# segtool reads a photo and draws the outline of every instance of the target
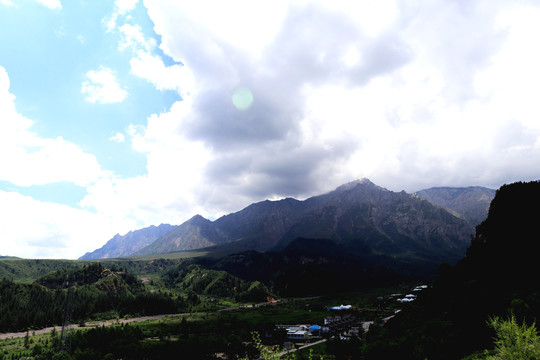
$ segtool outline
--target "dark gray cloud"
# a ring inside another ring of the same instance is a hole
[[[492,186],[510,179],[533,177],[536,171],[524,159],[537,159],[539,135],[529,119],[527,123],[518,118],[514,127],[506,114],[514,99],[499,110],[502,91],[511,77],[498,76],[499,71],[508,72],[520,62],[507,55],[517,48],[521,57],[526,59],[530,49],[507,45],[521,38],[502,19],[509,5],[502,2],[433,1],[416,3],[385,2],[390,8],[374,15],[374,25],[380,19],[384,25],[370,31],[369,16],[359,17],[357,12],[370,10],[340,3],[333,7],[315,1],[302,4],[290,4],[274,37],[252,52],[243,43],[221,38],[217,31],[181,20],[181,16],[172,14],[163,33],[167,52],[191,69],[199,86],[192,102],[193,111],[183,117],[179,131],[187,140],[202,142],[212,153],[204,167],[201,187],[196,192],[196,197],[205,208],[230,211],[264,198],[286,196],[303,197],[329,190],[356,177],[369,176],[374,182],[391,189],[412,191],[439,185],[460,186],[477,185]],[[238,110],[230,100],[237,87],[248,87],[254,95],[253,105],[248,110]]]
[[[333,169],[340,164],[339,159],[346,159],[358,145],[345,141],[331,149],[325,149],[316,144],[284,149],[277,145],[263,145],[259,148],[252,147],[242,152],[228,153],[216,157],[206,168],[206,182],[210,188],[228,190],[221,192],[210,192],[202,190],[199,196],[204,203],[214,206],[233,210],[238,208],[238,199],[244,199],[243,206],[257,200],[275,197],[290,197],[303,198],[317,193],[318,189],[326,188]]]
[[[195,111],[187,121],[183,130],[190,138],[203,141],[210,147],[218,152],[243,150],[246,146],[256,146],[266,142],[286,138],[289,133],[295,131],[298,121],[293,112],[287,112],[287,106],[276,106],[265,92],[270,90],[260,89],[256,86],[251,87],[254,98],[252,106],[245,110],[239,110],[233,104],[232,99],[234,88],[230,87],[217,89],[201,94],[195,103]]]
[[[317,136],[308,143],[302,138],[301,123],[305,118],[305,87],[336,83],[349,87],[361,87],[377,76],[395,71],[409,61],[408,49],[397,33],[384,32],[376,37],[368,37],[349,19],[341,13],[334,13],[315,5],[300,8],[292,7],[274,41],[268,45],[261,60],[253,63],[242,55],[240,50],[223,45],[222,50],[228,55],[215,60],[223,63],[216,65],[206,59],[196,65],[196,72],[203,78],[202,82],[216,84],[201,91],[194,100],[194,113],[184,121],[182,131],[191,139],[202,141],[215,152],[215,159],[207,165],[205,175],[210,186],[237,186],[235,191],[251,198],[263,198],[280,194],[284,196],[302,196],[320,188],[325,180],[317,178],[345,160],[359,147],[358,140],[344,138],[330,144],[317,140]],[[232,94],[237,85],[250,88],[254,97],[253,105],[248,110],[237,110],[231,100]],[[360,59],[356,64],[344,65],[344,58],[350,51],[357,52]],[[197,47],[190,49],[188,58],[196,60]],[[249,183],[243,183],[241,179],[249,179]],[[213,191],[210,196],[217,196]]]
[[[220,52],[228,55],[215,59],[216,64],[206,59],[202,61],[196,53],[204,51],[193,41],[186,46],[188,58],[197,63],[195,68],[204,83],[215,83],[198,94],[195,103],[196,114],[185,124],[187,135],[206,142],[213,148],[222,149],[285,138],[291,131],[295,131],[302,116],[305,100],[302,94],[303,87],[338,81],[354,86],[361,86],[374,77],[390,72],[404,65],[408,60],[407,48],[396,33],[384,33],[376,38],[367,38],[352,22],[341,14],[329,13],[325,9],[312,5],[305,8],[293,8],[286,18],[278,35],[266,49],[261,61],[249,62],[241,52],[225,44],[219,44]],[[249,110],[238,111],[231,102],[232,93],[237,86],[249,87],[255,96],[253,105]],[[350,49],[357,51],[361,59],[358,64],[348,67],[343,64],[343,58]]]

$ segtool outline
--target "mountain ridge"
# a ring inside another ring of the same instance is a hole
[[[412,193],[390,191],[373,183],[367,177],[340,185],[331,191],[302,200],[291,198],[256,202],[238,211],[223,216],[213,221],[197,214],[179,226],[172,226],[169,231],[131,252],[126,250],[121,256],[142,256],[181,251],[201,250],[215,257],[252,250],[261,252],[282,250],[295,238],[329,239],[340,245],[366,246],[376,253],[438,262],[445,261],[451,263],[457,261],[464,253],[474,232],[474,225],[446,204],[436,200],[452,192],[460,192],[462,200],[467,198],[468,189],[490,189],[478,187],[456,188],[437,187]],[[481,197],[477,196],[469,202],[475,206]],[[489,200],[489,194],[483,197],[481,207]]]
[[[456,216],[466,220],[471,226],[475,226],[479,224],[487,217],[490,204],[495,195],[496,190],[484,187],[476,186],[470,186],[468,187],[434,187],[418,191],[414,194],[436,205],[446,209]]]
[[[456,217],[443,208],[421,198],[415,194],[409,194],[404,191],[394,192],[379,186],[364,178],[341,185],[332,191],[303,200],[289,198],[273,201],[267,200],[251,204],[239,211],[225,215],[213,221],[197,215],[131,254],[136,256],[200,249],[219,256],[251,250],[262,252],[285,248],[293,239],[300,238],[329,239],[337,244],[347,246],[366,246],[376,253],[438,262],[443,261],[456,262],[464,253],[474,229],[463,220]]]
[[[339,187],[334,191],[323,195],[325,206],[305,215],[301,222],[286,235],[286,241],[298,237],[331,238],[340,243],[345,243],[359,239],[363,239],[376,250],[383,252],[424,251],[432,246],[438,237],[450,248],[459,248],[455,255],[461,252],[472,229],[454,218],[445,211],[420,200],[405,192],[393,192],[378,186],[365,178],[360,181],[352,182]],[[428,227],[427,218],[431,219],[437,226]],[[449,228],[446,224],[453,224]],[[459,228],[458,235],[455,228]]]
[[[159,238],[174,229],[176,226],[165,224],[160,224],[158,227],[153,225],[142,229],[131,231],[123,235],[117,234],[102,247],[92,252],[88,252],[79,258],[79,260],[99,259],[130,256],[140,249],[152,243]]]
[[[197,249],[220,244],[229,241],[229,236],[213,226],[213,222],[197,214],[187,221],[168,232],[146,246],[136,251],[133,255],[144,255],[170,252],[170,247],[172,243],[177,249],[188,250]]]

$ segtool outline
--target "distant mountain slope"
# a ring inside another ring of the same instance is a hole
[[[466,187],[462,188],[454,187],[436,187],[419,191],[416,194],[420,197],[450,211],[455,215],[467,221],[470,225],[475,226],[481,223],[487,216],[490,204],[495,195],[495,190],[483,187]]]
[[[157,239],[171,231],[177,227],[167,224],[162,224],[158,226],[152,226],[135,231],[131,231],[124,235],[117,234],[102,247],[92,252],[87,253],[78,259],[80,260],[99,259],[121,257],[130,256],[140,249],[152,243]]]
[[[252,249],[260,251],[265,251],[276,245],[281,239],[306,211],[310,210],[309,206],[306,202],[290,198],[277,201],[265,201],[253,204],[238,212],[221,217],[215,221],[215,225],[231,235],[234,240],[246,243],[248,249]]]
[[[231,237],[226,233],[222,231],[209,220],[199,215],[196,215],[181,225],[176,227],[141,249],[133,253],[133,255],[141,255],[156,254],[174,251],[185,250],[189,250],[207,247],[220,244],[231,241]]]
[[[141,255],[156,254],[168,252],[189,250],[214,246],[224,246],[231,249],[238,245],[238,250],[230,250],[234,252],[254,249],[264,251],[275,245],[306,209],[304,202],[290,198],[277,201],[264,201],[252,204],[240,211],[222,217],[213,222],[197,215],[148,246],[138,251],[133,255]]]
[[[138,251],[138,255],[168,252],[200,248],[205,246],[218,245],[214,250],[225,254],[250,250],[264,251],[283,248],[292,240],[299,237],[319,239],[329,239],[338,244],[358,244],[368,247],[378,253],[395,256],[402,256],[413,259],[429,259],[433,262],[448,261],[452,262],[460,258],[469,244],[470,237],[473,233],[473,228],[464,221],[455,217],[445,210],[417,197],[404,192],[396,193],[377,186],[366,179],[362,179],[339,187],[334,191],[302,201],[289,198],[277,201],[265,201],[253,204],[238,212],[224,216],[212,222],[199,216],[194,217],[145,248]]]

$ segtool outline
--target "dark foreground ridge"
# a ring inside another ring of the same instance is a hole
[[[460,359],[469,354],[492,347],[494,333],[487,324],[488,320],[495,316],[506,318],[512,314],[520,321],[531,323],[540,318],[540,285],[537,280],[540,275],[537,256],[538,241],[540,241],[540,227],[537,222],[540,217],[540,182],[520,183],[500,187],[490,207],[488,218],[477,227],[477,232],[465,257],[454,267],[441,264],[439,277],[433,289],[424,293],[408,310],[404,311],[385,327],[368,334],[367,359],[391,358],[398,355],[400,359]]]

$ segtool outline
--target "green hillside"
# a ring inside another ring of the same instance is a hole
[[[73,269],[82,266],[84,263],[68,260],[57,260],[35,259],[3,258],[0,258],[0,279],[15,280],[13,281],[28,283],[33,281],[40,277],[45,275],[53,271],[64,269]]]

